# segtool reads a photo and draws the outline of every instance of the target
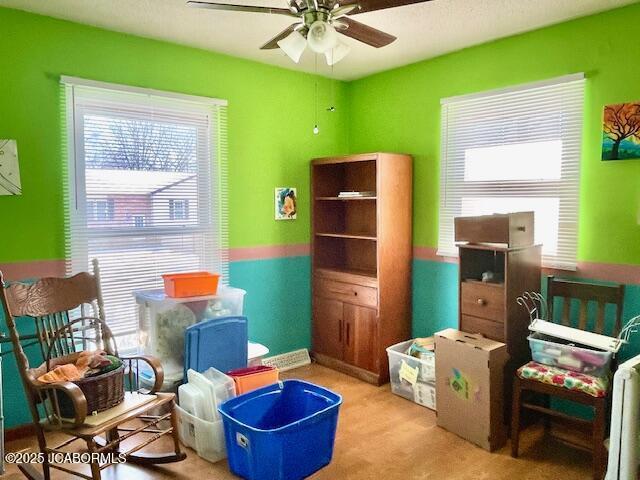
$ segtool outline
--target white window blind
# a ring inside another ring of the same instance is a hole
[[[90,259],[99,259],[106,318],[122,350],[136,346],[138,321],[133,291],[162,287],[161,273],[204,270],[222,273],[223,281],[228,278],[226,191],[226,102],[218,100],[136,89],[63,77],[62,84],[67,107],[66,111],[68,160],[65,191],[66,215],[67,274],[89,270]]]
[[[583,74],[576,74],[530,85],[442,100],[441,179],[438,255],[457,256],[457,250],[454,244],[454,217],[459,216],[528,211],[535,211],[535,243],[543,243],[543,266],[562,269],[575,269],[577,261],[577,233],[579,189],[579,175],[585,79]]]

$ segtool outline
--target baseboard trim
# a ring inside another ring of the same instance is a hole
[[[36,434],[35,426],[32,424],[23,424],[25,425],[20,425],[6,429],[4,433],[6,443],[9,442],[26,438],[32,436]]]
[[[313,359],[320,365],[330,368],[354,377],[366,382],[379,386],[387,382],[383,379],[380,375],[343,362],[316,352],[311,353]]]

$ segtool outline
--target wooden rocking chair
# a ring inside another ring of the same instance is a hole
[[[176,462],[187,458],[180,449],[175,412],[175,394],[158,392],[163,382],[164,376],[162,366],[156,358],[148,356],[119,356],[113,337],[104,320],[104,310],[100,287],[98,263],[93,260],[93,273],[81,273],[69,278],[44,278],[31,285],[16,282],[6,287],[0,271],[0,296],[16,360],[34,424],[42,460],[42,473],[31,464],[18,465],[27,478],[49,480],[51,467],[85,479],[100,480],[103,469],[115,464],[114,457],[100,454],[114,453],[128,462],[148,465]],[[100,349],[121,359],[125,368],[125,401],[120,405],[95,415],[87,411],[87,399],[79,386],[72,382],[42,383],[36,379],[44,372],[43,367],[31,368],[21,342],[26,338],[35,338],[44,359],[56,359],[84,350]],[[48,460],[70,451],[62,449],[79,440],[86,445],[85,457],[90,469],[90,476]],[[144,447],[166,435],[173,437],[173,452],[160,454],[140,452]],[[152,390],[139,388],[139,368],[141,362],[147,364],[156,376]],[[48,431],[60,432],[72,438],[54,447],[48,447],[45,435]],[[73,403],[74,418],[65,418],[60,409],[61,400]],[[35,333],[20,337],[15,323],[26,324],[28,320]],[[121,441],[138,440],[125,451],[121,450]]]

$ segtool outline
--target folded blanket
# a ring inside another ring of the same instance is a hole
[[[54,359],[53,364],[54,368],[38,377],[38,381],[45,383],[53,383],[67,381],[76,381],[85,377],[88,373],[98,369],[112,365],[112,360],[108,358],[104,351],[95,351],[93,352],[85,351]]]

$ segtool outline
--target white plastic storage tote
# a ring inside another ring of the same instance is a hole
[[[391,389],[393,393],[419,404],[435,410],[435,353],[423,353],[422,358],[413,357],[405,353],[413,343],[412,339],[387,348]]]
[[[227,456],[225,444],[224,431],[222,420],[211,422],[200,419],[184,410],[179,406],[175,406],[178,419],[178,426],[179,438],[184,445],[193,449],[201,457],[209,461],[214,463],[223,459]]]
[[[202,373],[190,369],[187,373],[188,383],[181,385],[178,390],[179,406],[175,406],[178,417],[178,431],[181,442],[186,446],[195,450],[199,456],[211,462],[216,462],[226,457],[224,430],[218,407],[228,399],[235,397],[235,384],[232,378],[213,368],[211,368]]]

